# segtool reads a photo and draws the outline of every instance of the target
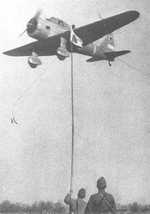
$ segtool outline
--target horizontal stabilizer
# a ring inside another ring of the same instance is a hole
[[[127,54],[131,52],[130,50],[124,50],[122,51],[114,51],[105,53],[106,56],[111,59],[121,56]]]
[[[117,57],[127,54],[131,52],[130,50],[125,50],[121,51],[114,51],[105,53],[105,55],[106,55],[108,60],[112,60],[116,58]],[[88,62],[93,62],[102,60],[102,59],[97,57],[93,57],[86,60]]]
[[[91,58],[90,58],[85,61],[90,62],[100,61],[101,59],[93,57]]]

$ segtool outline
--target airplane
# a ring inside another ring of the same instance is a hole
[[[139,12],[134,10],[130,10],[92,23],[76,28],[74,24],[71,26],[62,20],[58,18],[53,17],[49,18],[41,18],[41,12],[39,11],[28,22],[25,30],[29,36],[37,40],[33,42],[17,48],[2,53],[9,56],[28,56],[28,63],[32,68],[36,68],[38,66],[42,64],[40,56],[51,56],[56,55],[59,60],[64,60],[71,55],[69,53],[76,53],[92,57],[86,61],[89,62],[94,62],[100,60],[107,60],[111,67],[111,62],[117,57],[126,54],[130,52],[129,50],[117,51],[114,50],[114,42],[112,32],[136,20],[140,16]],[[105,37],[104,41],[101,43],[100,38]]]

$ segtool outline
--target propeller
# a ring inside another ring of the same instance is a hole
[[[42,13],[42,10],[40,9],[38,10],[37,11],[33,17],[32,20],[36,20],[37,21],[40,17]],[[28,23],[27,26],[25,30],[18,36],[21,37],[27,32],[28,29]],[[31,21],[27,22],[29,23]]]
[[[21,37],[26,33],[27,29],[25,29],[21,34],[20,33],[18,37],[20,38]]]
[[[37,10],[37,11],[34,16],[35,17],[32,17],[37,19],[41,16],[42,12],[42,9],[41,9]]]

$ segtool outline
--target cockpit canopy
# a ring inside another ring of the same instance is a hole
[[[42,39],[46,39],[51,36],[57,35],[57,34],[65,32],[70,30],[70,26],[62,20],[54,17],[44,19],[38,16],[39,17],[35,16],[27,23],[27,32],[29,36],[39,40]]]
[[[59,18],[51,17],[52,18],[47,18],[47,20],[56,24],[64,28],[67,28],[68,30],[69,26],[67,23],[60,19]]]

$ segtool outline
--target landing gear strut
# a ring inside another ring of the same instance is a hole
[[[35,68],[39,65],[41,65],[41,61],[38,57],[38,54],[34,52],[33,51],[31,56],[29,56],[28,60],[28,64],[29,64],[31,68]]]
[[[111,61],[108,61],[109,66],[111,67],[112,66]]]
[[[57,55],[60,60],[62,60],[66,58],[67,57],[69,57],[69,52],[66,47],[67,43],[67,40],[65,38],[61,37],[60,40],[60,45],[57,49]]]

